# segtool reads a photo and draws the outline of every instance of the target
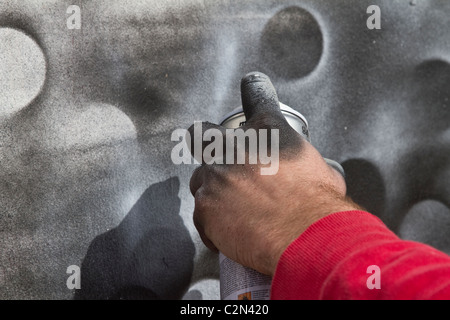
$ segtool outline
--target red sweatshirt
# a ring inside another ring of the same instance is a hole
[[[450,256],[424,244],[400,239],[384,225],[380,219],[364,211],[348,211],[331,214],[319,220],[312,225],[292,243],[288,247],[280,258],[272,283],[271,299],[450,299]]]

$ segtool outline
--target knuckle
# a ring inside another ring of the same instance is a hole
[[[196,192],[194,197],[195,203],[195,210],[201,212],[205,211],[207,209],[209,202],[209,198],[205,192],[203,187]]]
[[[199,167],[194,170],[190,179],[189,185],[190,191],[194,197],[198,189],[202,186],[203,182],[203,176],[204,172],[203,171],[203,166]]]

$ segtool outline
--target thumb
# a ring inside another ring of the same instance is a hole
[[[251,72],[244,76],[241,81],[241,96],[243,109],[245,114],[247,123],[252,122],[254,123],[256,119],[260,119],[262,117],[280,121],[287,122],[281,112],[278,97],[275,89],[269,77],[261,72]],[[271,124],[273,121],[269,121]]]

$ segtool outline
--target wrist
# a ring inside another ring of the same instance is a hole
[[[277,265],[283,253],[292,242],[294,241],[313,224],[323,218],[333,213],[360,210],[365,210],[349,199],[351,198],[345,197],[340,199],[326,200],[325,199],[313,206],[302,208],[297,216],[298,218],[285,228],[283,234],[279,234],[276,241],[274,241],[266,262],[265,263],[266,273],[272,276],[274,275]]]

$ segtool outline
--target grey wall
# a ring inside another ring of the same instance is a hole
[[[309,121],[313,143],[324,156],[341,162],[346,170],[349,193],[402,237],[428,243],[450,254],[450,35],[450,2],[445,0],[360,1],[305,0],[125,1],[98,0],[94,1],[21,1],[3,0],[0,7],[0,299],[172,298],[215,299],[219,298],[217,257],[204,248],[190,220],[194,204],[187,185],[194,166],[176,166],[171,161],[171,132],[177,128],[187,128],[196,120],[217,121],[240,103],[239,80],[246,72],[258,70],[270,75],[282,101],[305,115]],[[381,30],[368,30],[366,8],[373,3],[381,8]],[[68,29],[66,8],[71,4],[81,7],[82,29]],[[81,290],[68,289],[66,268],[72,265],[81,267]]]

